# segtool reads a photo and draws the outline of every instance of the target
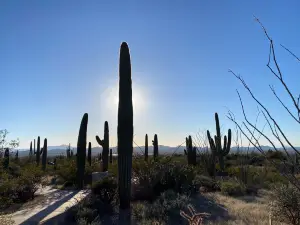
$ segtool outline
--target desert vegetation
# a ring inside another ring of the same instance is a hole
[[[187,135],[184,153],[175,152],[165,155],[159,153],[159,138],[157,134],[152,135],[153,155],[148,154],[148,134],[145,135],[145,144],[142,155],[133,152],[133,115],[130,55],[128,45],[124,42],[120,47],[119,76],[119,95],[117,143],[118,149],[117,156],[113,156],[109,140],[109,122],[105,120],[103,139],[96,135],[97,143],[103,148],[102,153],[97,157],[92,157],[91,143],[87,139],[88,113],[84,114],[80,123],[76,152],[68,147],[65,155],[49,157],[47,147],[49,142],[45,137],[42,148],[40,136],[30,144],[29,156],[21,158],[15,148],[19,145],[17,140],[7,142],[7,130],[1,131],[0,204],[1,213],[5,214],[34,199],[36,190],[47,185],[60,189],[89,189],[90,193],[87,197],[69,210],[66,217],[67,223],[82,224],[185,224],[270,224],[300,224],[299,159],[299,152],[290,142],[293,151],[288,151],[282,142],[283,152],[272,144],[273,149],[263,150],[256,135],[264,136],[263,132],[245,118],[250,127],[245,122],[243,126],[234,120],[234,115],[230,112],[228,117],[234,122],[235,135],[232,129],[228,130],[227,135],[222,135],[218,113],[214,115],[216,129],[214,133],[207,131],[201,138]],[[263,113],[271,129],[275,126],[274,136],[281,141],[277,130],[288,140],[268,111],[261,105]],[[252,151],[240,145],[238,137],[243,133],[258,151]],[[94,175],[98,172],[107,172],[103,178],[94,180]],[[271,45],[271,53],[274,54],[273,41],[269,38]],[[251,95],[250,90],[241,78],[237,75]],[[282,77],[275,75],[286,88]],[[234,143],[238,150],[231,150]],[[299,113],[299,104],[295,105]],[[246,134],[245,129],[251,133]]]

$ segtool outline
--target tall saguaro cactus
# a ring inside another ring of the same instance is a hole
[[[146,133],[145,138],[145,160],[147,163],[148,159],[148,136]]]
[[[98,137],[100,136],[96,136],[96,140],[101,147],[102,145],[103,150],[102,151],[102,156],[103,172],[107,171],[108,169],[109,146],[109,128],[108,123],[109,122],[105,121],[104,126],[104,139],[102,140]]]
[[[131,190],[132,164],[133,142],[133,112],[132,91],[131,68],[130,56],[129,49],[127,43],[123,42],[120,49],[119,70],[119,93],[118,116],[118,126],[117,130],[118,144],[118,184],[120,205],[120,209],[130,209]]]
[[[158,157],[158,153],[159,155],[158,150],[158,138],[156,133],[154,136],[154,140],[152,141],[153,147],[153,155],[155,161]]]
[[[45,138],[44,141],[44,143],[42,155],[42,170],[44,171],[46,170],[47,158],[47,138]]]
[[[88,115],[86,112],[83,116],[80,126],[78,138],[77,147],[77,161],[76,159],[77,165],[77,187],[81,189],[84,185],[85,164],[86,158],[86,152],[87,136],[88,116]]]
[[[88,155],[87,159],[90,166],[91,166],[91,160],[92,162],[91,155],[91,142],[89,142],[88,149]]]
[[[36,153],[36,162],[37,166],[39,166],[40,160],[40,136],[38,136],[37,143],[37,147],[35,155]]]
[[[216,129],[217,135],[214,136],[215,141],[211,138],[210,133],[211,132],[207,131],[207,134],[210,146],[212,153],[218,157],[218,159],[221,171],[223,172],[225,168],[224,161],[224,157],[229,153],[231,145],[231,129],[228,130],[228,140],[226,134],[224,137],[224,143],[222,148],[222,144],[220,128],[218,114],[216,113],[215,112]]]

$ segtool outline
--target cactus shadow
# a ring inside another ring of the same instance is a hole
[[[39,206],[44,207],[46,207],[29,218],[21,223],[19,224],[22,225],[35,225],[39,224],[40,221],[53,212],[63,204],[74,197],[79,191],[79,190],[71,192],[57,190],[50,194],[52,195],[43,201],[39,203]],[[24,215],[26,215],[27,210],[27,214],[30,209],[23,211]],[[58,224],[53,221],[52,225],[53,224]]]

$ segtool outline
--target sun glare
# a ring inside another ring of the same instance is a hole
[[[134,113],[137,114],[141,113],[141,111],[144,107],[143,100],[143,95],[141,89],[137,88],[139,87],[134,86],[133,94],[132,98],[133,104]],[[118,95],[118,86],[116,85],[111,91],[107,99],[107,102],[108,106],[112,106],[113,105],[114,109],[118,107],[119,96]]]

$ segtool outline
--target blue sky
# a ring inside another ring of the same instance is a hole
[[[131,51],[132,65],[133,92],[135,104],[134,115],[134,126],[135,140],[139,145],[143,144],[146,132],[151,137],[157,132],[160,144],[174,146],[184,141],[185,136],[209,129],[215,132],[214,113],[218,111],[223,130],[235,127],[226,117],[227,107],[235,113],[238,119],[242,118],[236,88],[240,91],[250,118],[255,118],[256,106],[242,86],[228,71],[229,68],[241,74],[256,94],[269,108],[295,145],[300,145],[299,137],[300,133],[295,124],[277,102],[267,85],[273,84],[286,102],[288,99],[278,82],[267,69],[268,42],[258,24],[253,19],[254,14],[263,22],[277,45],[284,44],[295,52],[300,54],[299,38],[300,2],[295,0],[289,1],[199,1],[75,1],[47,0],[41,1],[0,1],[0,62],[1,102],[0,129],[9,129],[11,138],[20,138],[20,147],[28,147],[30,141],[38,136],[47,137],[49,145],[76,144],[80,120],[85,112],[89,112],[88,138],[95,147],[95,135],[103,135],[104,120],[109,121],[112,146],[116,144],[117,124],[117,92],[119,47],[122,41],[128,42]],[[277,47],[278,60],[284,71],[286,81],[295,94],[299,94],[299,64],[288,53]]]

